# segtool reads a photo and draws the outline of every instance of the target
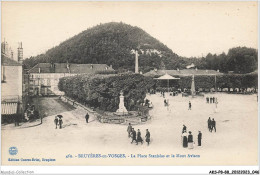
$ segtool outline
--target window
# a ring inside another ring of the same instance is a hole
[[[6,81],[5,71],[5,67],[3,66],[1,66],[1,83],[5,83]]]

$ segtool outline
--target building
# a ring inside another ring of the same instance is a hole
[[[11,48],[12,47],[9,47],[8,43],[5,41],[1,43],[1,57],[3,55],[4,56],[11,59],[14,59],[14,56],[13,58],[14,54]]]
[[[168,74],[172,76],[190,76],[195,75],[193,76],[200,75],[212,75],[210,76],[218,75],[222,75],[224,74],[218,71],[212,70],[200,70],[196,68],[194,69],[186,69],[178,70],[180,69],[174,70],[159,70],[155,69],[148,72],[143,75],[145,76],[158,77],[163,75],[167,73]]]
[[[1,43],[1,89],[2,87],[1,94],[1,105],[2,109],[1,110],[2,118],[12,118],[12,116],[17,115],[23,116],[22,115],[24,110],[25,110],[27,102],[28,102],[29,82],[28,73],[27,75],[25,70],[24,72],[23,65],[23,52],[22,43],[19,43],[18,51],[17,55],[18,57],[17,62],[13,57],[13,53],[12,49],[8,47],[8,43],[5,41]]]
[[[34,96],[35,95],[63,95],[63,92],[59,91],[58,87],[59,79],[63,77],[72,76],[80,74],[89,74],[96,73],[100,71],[113,71],[115,70],[111,67],[113,66],[108,66],[105,64],[79,64],[59,63],[40,63],[36,65],[33,68],[28,71],[29,75],[30,87],[29,91],[30,95]]]
[[[2,54],[1,55],[1,106],[1,110],[2,118],[5,117],[12,116],[18,114],[22,114],[23,112],[23,84],[22,79],[23,81],[22,74],[23,70],[22,69],[22,64],[18,63],[18,62],[7,57]]]

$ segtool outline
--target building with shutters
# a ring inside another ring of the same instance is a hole
[[[79,64],[59,63],[40,63],[36,65],[33,68],[28,71],[29,75],[29,81],[30,83],[29,88],[30,86],[29,92],[31,96],[40,95],[44,96],[55,95],[63,95],[63,92],[59,91],[58,87],[59,79],[63,77],[72,76],[74,76],[80,74],[94,74],[100,71],[113,71],[115,70],[111,67],[113,66],[108,66],[105,64]]]

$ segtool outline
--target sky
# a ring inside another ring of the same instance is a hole
[[[168,46],[175,53],[181,56],[192,57],[206,56],[209,52],[219,54],[223,52],[227,52],[231,47],[245,46],[247,47],[258,48],[258,15],[257,2],[2,2],[2,21],[1,25],[2,29],[2,41],[5,39],[13,49],[16,57],[17,53],[18,42],[22,42],[24,50],[24,58],[44,53],[49,49],[72,37],[85,30],[101,23],[114,22],[121,22],[139,27],[161,42]]]

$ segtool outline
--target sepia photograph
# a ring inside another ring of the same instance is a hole
[[[150,1],[120,2],[86,2],[60,1],[56,2],[46,1],[37,2],[1,1],[1,166],[51,166],[55,165],[70,166],[239,166],[259,166],[258,100],[258,1],[243,1],[159,2]],[[259,173],[259,168],[246,173]]]

